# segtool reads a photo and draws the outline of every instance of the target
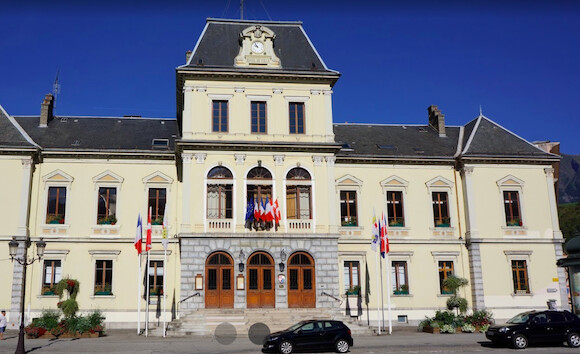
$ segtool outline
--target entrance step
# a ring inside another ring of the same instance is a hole
[[[285,329],[300,321],[310,319],[331,319],[343,321],[351,330],[352,334],[371,334],[371,328],[349,316],[344,316],[339,309],[303,308],[297,309],[271,309],[199,309],[191,313],[184,315],[168,324],[167,336],[210,336],[225,335],[239,337],[247,337],[251,327],[256,324],[262,323],[268,327],[270,333]]]

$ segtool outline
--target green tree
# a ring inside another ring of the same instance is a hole
[[[558,207],[560,228],[566,241],[568,241],[574,237],[580,235],[580,202],[576,203],[558,205]]]

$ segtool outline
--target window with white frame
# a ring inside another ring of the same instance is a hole
[[[344,285],[344,292],[356,292],[357,288],[360,292],[360,265],[359,261],[344,261],[343,267],[344,275],[343,273]]]
[[[54,259],[44,259],[43,264],[43,276],[42,291],[41,295],[57,295],[56,290],[56,284],[61,280],[62,276],[62,261]]]
[[[162,260],[150,260],[149,263],[148,273],[149,279],[149,291],[150,297],[158,296],[162,296],[164,291],[163,286],[164,268],[164,264]]]
[[[361,185],[362,187],[362,181],[351,175],[345,175],[336,180],[336,184],[338,192],[341,223],[341,227],[359,227],[358,210],[358,204]]]
[[[504,218],[506,227],[523,227],[524,225],[522,197],[524,183],[523,180],[519,179],[511,175],[509,175],[496,182],[499,188],[503,205]]]
[[[451,290],[446,288],[443,284],[444,284],[445,279],[446,279],[451,276],[454,275],[454,262],[449,260],[438,261],[439,284],[440,286],[440,293],[443,294],[452,294]]]
[[[310,173],[304,169],[299,167],[295,167],[288,172],[286,178],[286,197],[287,219],[312,219],[311,180]]]
[[[44,176],[42,181],[45,183],[46,195],[46,207],[45,224],[66,224],[66,219],[68,206],[67,203],[67,195],[73,180],[72,177],[60,170],[57,170]]]
[[[114,267],[120,253],[120,250],[90,250],[89,253],[92,259],[94,268],[93,289],[92,296],[98,297],[101,296],[113,296],[115,291],[114,284]]]
[[[385,194],[385,199],[387,211],[386,214],[388,225],[392,227],[405,227],[405,205],[404,201],[408,185],[407,181],[397,176],[391,176],[380,182],[383,189],[383,193]]]
[[[167,209],[169,194],[173,180],[172,178],[158,171],[156,171],[142,179],[146,191],[147,205],[147,214],[149,209],[151,209],[152,215],[152,225],[162,225]]]
[[[221,166],[216,166],[209,171],[207,177],[207,219],[229,219],[233,218],[233,174],[228,168]]]
[[[393,294],[398,295],[409,295],[408,277],[407,262],[405,261],[392,261],[391,275],[392,279],[392,288]]]
[[[504,253],[506,256],[512,275],[512,288],[513,294],[520,295],[525,295],[531,293],[529,278],[529,267],[532,251],[520,250],[505,250]]]
[[[118,192],[124,179],[111,171],[106,171],[92,178],[94,183],[95,183],[97,192],[96,211],[96,216],[95,220],[97,225],[115,225],[118,220]]]
[[[454,183],[444,177],[438,176],[426,182],[426,185],[430,196],[430,200],[432,207],[432,225],[436,228],[448,228],[453,226],[453,204],[451,201],[453,197],[453,192],[452,194]]]
[[[458,251],[430,251],[434,259],[437,270],[438,281],[439,281],[440,294],[445,295],[451,294],[451,292],[443,286],[443,281],[452,275],[455,275],[455,265],[458,259],[459,253]]]

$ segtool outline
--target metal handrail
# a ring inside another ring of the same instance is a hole
[[[321,295],[327,296],[335,300],[336,301],[340,302],[340,306],[341,304],[342,306],[343,300],[325,292],[326,291],[322,291]]]
[[[196,296],[201,296],[200,292],[197,292],[179,301],[178,304],[182,303],[184,301]]]

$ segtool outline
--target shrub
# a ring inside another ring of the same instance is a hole
[[[74,332],[84,333],[89,331],[92,328],[89,317],[82,316],[76,318],[75,328]]]
[[[49,331],[54,328],[58,326],[59,321],[61,314],[55,310],[51,310],[47,309],[42,311],[41,317],[33,319],[33,324],[39,327],[44,328]]]
[[[444,325],[445,324],[453,324],[455,321],[455,314],[451,311],[443,311],[437,310],[435,315],[434,320]]]
[[[480,332],[484,333],[485,332],[489,329],[490,325],[488,324],[484,325],[480,327]]]
[[[440,329],[440,333],[455,333],[456,331],[456,327],[450,324],[444,324]]]
[[[471,322],[474,326],[478,326],[483,327],[484,325],[488,325],[493,323],[493,315],[491,312],[484,309],[484,310],[475,310],[471,316]]]
[[[464,332],[473,333],[475,331],[475,327],[472,325],[468,323],[467,323],[462,326],[461,327],[462,331]]]
[[[88,319],[92,328],[94,328],[98,326],[102,326],[105,318],[100,310],[95,310],[90,313],[87,316]]]
[[[29,336],[35,338],[37,338],[45,334],[46,333],[46,329],[41,327],[38,327],[33,324],[30,324],[24,328],[25,333]]]

